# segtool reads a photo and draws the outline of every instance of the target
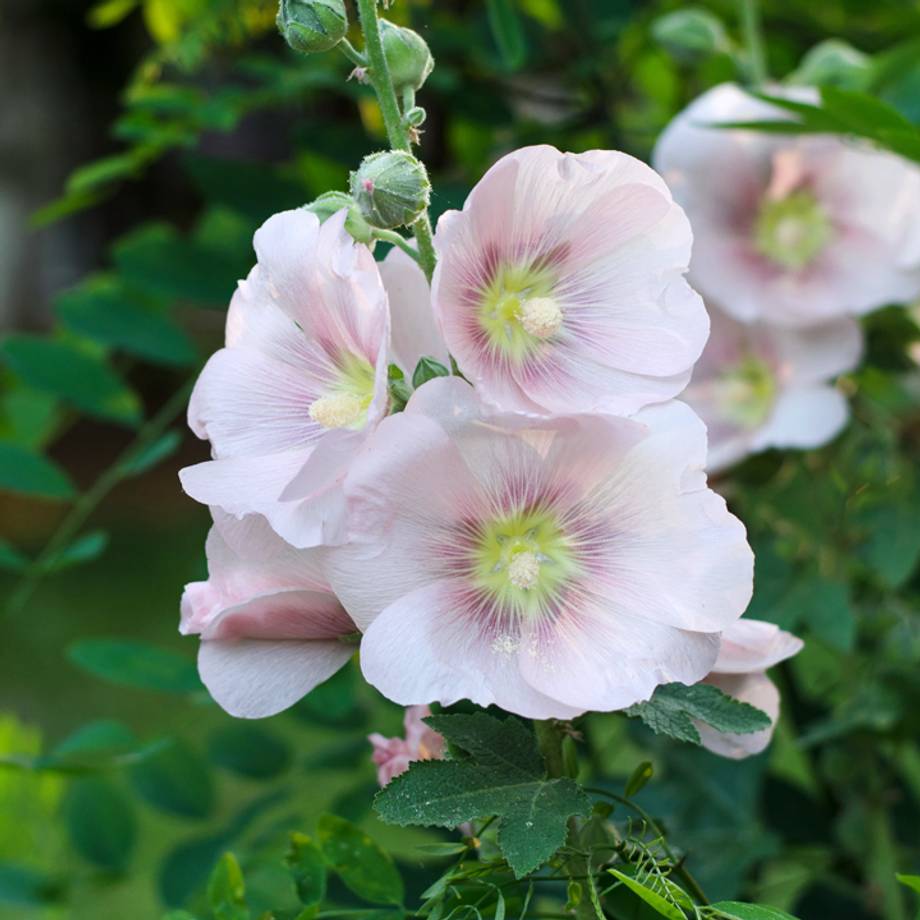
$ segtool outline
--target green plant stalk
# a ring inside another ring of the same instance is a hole
[[[548,775],[553,778],[566,776],[562,744],[564,735],[559,725],[553,720],[534,720],[533,724],[538,746],[545,760]],[[588,878],[591,870],[588,860],[579,854],[573,854],[566,859],[565,870],[570,880],[586,878],[588,890],[584,891],[581,900],[574,910],[574,920],[604,920],[604,915],[597,909],[599,905],[593,880]],[[569,838],[575,838],[579,827],[574,817],[569,819]]]
[[[768,79],[765,49],[762,33],[759,0],[740,0],[741,8],[741,25],[747,56],[750,80],[756,86],[762,86]]]
[[[30,600],[46,572],[49,562],[69,544],[108,493],[125,477],[125,467],[137,456],[161,436],[186,406],[194,382],[192,378],[183,384],[157,412],[138,431],[135,437],[116,459],[75,502],[47,543],[25,571],[21,580],[11,596],[6,609],[11,615],[20,612]]]
[[[377,8],[377,0],[357,0],[358,11],[365,44],[365,53],[368,64],[368,78],[377,97],[390,145],[394,149],[412,152],[407,127],[404,123],[386,60],[381,37]],[[427,209],[411,226],[418,246],[419,262],[429,281],[432,277],[436,262],[431,223]]]

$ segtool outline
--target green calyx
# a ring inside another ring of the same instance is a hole
[[[304,206],[305,210],[317,215],[321,223],[342,209],[347,209],[348,213],[345,222],[345,228],[356,242],[368,244],[374,240],[373,230],[364,218],[357,204],[348,193],[337,191],[329,191],[321,195],[312,202]]]
[[[335,47],[344,38],[348,28],[348,20],[344,0],[281,0],[276,21],[279,31],[293,50],[307,54],[322,52]]]
[[[728,420],[744,428],[756,428],[767,421],[776,397],[776,380],[772,369],[765,361],[749,355],[733,368],[722,375],[719,380],[718,394],[719,406],[722,413]]]
[[[552,295],[556,280],[555,274],[545,268],[502,265],[487,288],[482,291],[478,316],[480,324],[487,335],[490,346],[505,357],[516,363],[523,361],[540,348],[542,342],[553,336],[561,323],[562,313]]]
[[[426,210],[429,203],[431,187],[424,165],[408,152],[400,150],[388,150],[366,156],[359,168],[351,174],[350,183],[351,193],[363,217],[372,228],[389,229],[413,224]]]
[[[417,33],[410,29],[398,26],[382,18],[380,24],[381,39],[389,73],[395,90],[400,95],[405,89],[416,90],[421,88],[434,67],[434,60],[424,39]]]
[[[553,512],[537,508],[518,511],[496,517],[481,527],[472,556],[472,575],[476,584],[494,598],[502,610],[513,615],[536,616],[543,610],[546,602],[557,596],[564,583],[576,574],[579,568],[570,542]]]
[[[773,263],[783,268],[796,271],[803,269],[812,263],[825,247],[832,237],[832,226],[820,203],[811,192],[802,189],[778,200],[767,199],[761,205],[754,227],[754,239],[757,250]]]

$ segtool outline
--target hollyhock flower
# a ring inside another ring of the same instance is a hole
[[[848,314],[862,314],[886,303],[906,301],[920,293],[920,216],[920,169],[898,157],[846,138],[823,135],[786,135],[711,127],[712,123],[786,119],[788,114],[750,96],[735,85],[723,84],[703,94],[672,121],[659,140],[652,160],[689,216],[695,237],[690,282],[741,321],[765,320],[786,325],[807,325]],[[816,99],[814,90],[777,90],[804,102]]]
[[[797,654],[804,645],[800,639],[770,623],[754,620],[742,619],[730,625],[723,634],[718,658],[706,682],[714,685],[730,696],[754,706],[767,714],[772,723],[770,728],[750,734],[721,733],[702,723],[695,723],[704,746],[713,752],[729,758],[738,759],[763,751],[770,742],[779,712],[780,698],[778,690],[766,674],[767,669]]]
[[[424,273],[415,261],[398,248],[394,247],[379,266],[380,272],[389,300],[391,319],[390,357],[410,379],[421,357],[433,357],[446,367],[450,366],[447,347],[437,326],[432,310],[430,287]]]
[[[456,377],[428,381],[413,396],[405,412],[385,420],[349,472],[344,486],[351,523],[349,543],[328,549],[328,571],[333,588],[363,633],[361,663],[366,679],[389,698],[404,705],[438,702],[447,705],[464,698],[531,718],[572,717],[584,710],[617,710],[649,697],[658,683],[700,681],[715,664],[720,632],[743,613],[752,591],[752,556],[742,526],[704,482],[705,428],[684,404],[671,403],[646,409],[635,420],[597,415],[541,420],[482,414],[470,387]]]
[[[373,763],[378,767],[378,781],[381,786],[385,786],[394,778],[407,770],[411,762],[420,760],[443,759],[445,746],[443,737],[424,723],[423,719],[432,714],[429,706],[410,706],[405,711],[404,720],[405,738],[387,738],[378,733],[371,734],[368,738],[373,747]]]
[[[462,371],[488,403],[503,410],[538,415],[583,412],[629,414],[647,404],[664,401],[682,390],[707,338],[708,322],[702,302],[682,277],[690,258],[690,226],[662,180],[648,166],[623,153],[597,150],[579,154],[562,153],[548,145],[520,149],[499,160],[473,189],[461,211],[446,212],[438,223],[435,241],[439,259],[432,286],[433,305],[447,344]]]
[[[862,333],[856,321],[845,318],[802,329],[783,328],[760,323],[744,325],[711,308],[711,336],[683,397],[708,425],[709,449],[708,472],[720,471],[748,455],[769,448],[815,448],[833,438],[845,425],[849,412],[845,397],[829,383],[836,375],[855,368],[862,352]]]
[[[181,602],[181,633],[201,635],[198,663],[200,676],[214,699],[231,715],[247,718],[268,717],[290,706],[346,664],[356,647],[341,639],[355,633],[357,628],[329,588],[321,569],[317,550],[296,550],[277,536],[262,517],[254,515],[239,519],[215,509],[215,522],[206,543],[209,571],[208,581],[187,584]]]
[[[341,526],[340,482],[352,456],[386,411],[388,318],[386,295],[375,262],[366,247],[354,243],[344,228],[344,210],[320,225],[318,217],[302,209],[275,214],[254,235],[258,262],[234,295],[227,317],[226,346],[210,358],[197,383],[189,405],[189,424],[199,437],[211,440],[213,460],[182,470],[182,484],[191,497],[239,516],[254,512],[264,514],[279,534],[298,547],[317,545],[339,538]]]

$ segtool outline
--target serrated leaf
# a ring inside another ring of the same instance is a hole
[[[245,898],[245,885],[243,875],[238,862],[233,854],[228,852],[221,857],[210,876],[207,888],[207,899],[212,911],[214,920],[249,920],[250,914]]]
[[[52,499],[68,499],[74,496],[75,490],[67,474],[54,463],[40,454],[14,444],[2,443],[0,447],[0,489],[7,490],[27,495]]]
[[[317,833],[317,842],[327,863],[339,876],[344,884],[357,896],[371,902],[398,905],[402,903],[404,892],[402,879],[391,857],[363,831],[351,822],[334,815],[323,815],[318,822]]]
[[[150,805],[164,812],[186,818],[205,818],[212,812],[215,801],[214,784],[206,763],[194,748],[183,740],[178,739],[131,768],[128,775],[137,794]]]
[[[169,650],[138,641],[117,639],[98,638],[79,640],[68,648],[68,658],[75,664],[96,676],[113,683],[145,689],[181,693],[190,692],[200,689],[201,685],[194,662]]]
[[[65,818],[70,839],[74,847],[86,860],[103,869],[114,872],[122,872],[127,868],[136,842],[136,823],[131,803],[118,787],[109,781],[100,777],[89,777],[76,780],[71,784],[64,806]]]
[[[566,841],[568,817],[590,812],[590,801],[582,789],[570,778],[546,779],[544,766],[533,734],[516,719],[500,720],[484,713],[432,716],[426,721],[452,744],[466,751],[471,756],[462,760],[417,762],[383,789],[374,800],[378,812],[385,822],[403,825],[417,824],[456,827],[463,822],[494,815],[498,817],[498,844],[517,878],[523,877],[547,861]]]
[[[630,707],[625,711],[628,716],[638,717],[655,732],[693,743],[700,743],[699,733],[693,724],[693,720],[701,721],[720,732],[746,734],[769,728],[771,722],[767,715],[754,707],[728,696],[716,687],[709,684],[684,685],[679,682],[658,686],[651,700]]]
[[[639,880],[628,875],[617,869],[609,869],[608,871],[660,915],[671,920],[687,920],[686,915],[683,910],[660,894],[643,884]]]
[[[795,917],[777,908],[764,905],[757,905],[731,901],[723,901],[711,904],[712,908],[718,911],[720,916],[734,920],[798,920]]]
[[[137,397],[102,357],[60,341],[30,336],[10,336],[0,344],[0,355],[7,365],[27,384],[43,392],[48,393],[90,414],[109,420],[133,423],[140,418],[140,404]]]
[[[291,836],[290,847],[284,860],[292,875],[300,902],[308,908],[320,904],[325,896],[326,888],[326,867],[323,855],[319,849],[308,836],[294,832]]]

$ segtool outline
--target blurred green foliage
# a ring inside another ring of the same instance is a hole
[[[136,477],[174,475],[187,384],[217,340],[216,316],[252,263],[251,233],[270,214],[346,185],[347,172],[383,142],[379,110],[336,54],[297,58],[275,37],[273,0],[104,0],[87,10],[87,29],[116,29],[129,17],[142,17],[151,43],[124,90],[108,156],[77,169],[58,198],[34,216],[39,226],[103,202],[165,160],[173,165],[190,209],[136,226],[114,243],[106,265],[55,300],[57,324],[48,336],[14,334],[0,341],[0,485],[31,509],[58,503],[64,522],[38,553],[0,539],[0,571],[11,600],[3,641],[10,659],[3,707],[18,712],[30,670],[66,670],[29,719],[0,715],[0,918],[160,917],[242,917],[281,907],[277,916],[312,918],[321,899],[380,920],[398,915],[382,904],[415,902],[445,868],[445,835],[385,828],[370,816],[374,779],[365,734],[398,731],[400,714],[361,683],[352,665],[286,714],[258,725],[235,722],[211,705],[195,677],[192,646],[171,638],[181,582],[201,574],[205,517],[193,510],[166,529],[140,534],[115,513],[89,520],[111,489]],[[908,920],[920,859],[920,489],[920,374],[908,351],[920,334],[909,312],[895,306],[866,320],[869,348],[862,369],[844,380],[855,410],[852,424],[834,444],[811,454],[774,453],[752,459],[720,486],[747,525],[758,558],[752,615],[796,631],[808,641],[804,652],[779,670],[785,709],[772,749],[740,764],[673,742],[614,715],[589,715],[581,768],[597,787],[618,790],[643,765],[629,793],[666,828],[713,897],[757,899],[810,920]],[[716,0],[690,8],[670,0],[398,0],[387,15],[424,33],[438,63],[421,99],[428,113],[420,151],[433,177],[435,214],[455,205],[497,155],[515,146],[542,141],[572,150],[611,146],[644,157],[671,116],[706,87],[748,73],[735,2]],[[823,85],[823,104],[804,126],[857,132],[916,157],[920,119],[920,5],[898,1],[768,2],[763,7],[768,63],[773,76]],[[98,420],[124,449],[114,466],[99,459],[90,479],[65,468],[58,445],[86,416]],[[250,131],[274,131],[269,157],[217,156],[213,138],[233,139]],[[622,917],[653,917],[643,878],[620,881],[616,896]],[[335,853],[350,840],[365,851],[361,877]],[[161,406],[152,378],[178,393]],[[772,917],[727,907],[727,917]],[[498,917],[500,891],[482,908]]]

